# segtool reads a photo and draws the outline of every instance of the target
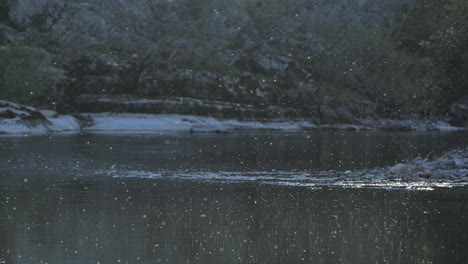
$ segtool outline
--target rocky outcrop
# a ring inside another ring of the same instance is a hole
[[[81,111],[74,116],[66,115],[61,115],[51,110],[38,110],[32,107],[5,101],[0,101],[0,134],[33,134],[40,135],[52,133],[77,133],[81,131],[87,132],[112,133],[123,131],[127,133],[158,133],[162,130],[172,132],[225,132],[237,130],[274,130],[291,131],[314,130],[346,130],[359,131],[363,130],[426,131],[438,130],[443,131],[451,131],[464,129],[459,127],[454,127],[445,122],[416,119],[395,120],[387,119],[357,119],[357,113],[351,114],[352,109],[337,108],[329,110],[334,112],[337,119],[322,121],[323,116],[305,113],[298,109],[276,106],[267,106],[259,108],[248,105],[218,101],[200,100],[191,98],[173,97],[154,99],[138,98],[130,95],[124,96],[109,96],[105,97],[89,94],[81,96],[79,107]],[[305,114],[310,117],[304,119]]]
[[[1,100],[0,103],[0,118],[5,119],[13,119],[18,118],[26,122],[47,122],[47,120],[39,111],[32,107]]]
[[[80,130],[80,126],[74,117],[61,115],[53,111],[41,111],[32,107],[5,101],[0,101],[0,134],[31,134],[40,135],[54,133],[78,133]]]

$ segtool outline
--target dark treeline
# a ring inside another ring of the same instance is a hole
[[[274,105],[304,109],[311,112],[324,103],[336,108],[355,103],[372,104],[380,115],[395,116],[402,113],[443,114],[450,104],[467,95],[468,83],[468,1],[464,0],[366,0],[319,0],[315,1],[303,0],[185,0],[91,1],[57,0],[10,0],[0,2],[0,98],[36,105],[64,105],[76,110],[77,100],[81,94],[128,94],[150,98],[176,96],[245,103],[257,106]]]

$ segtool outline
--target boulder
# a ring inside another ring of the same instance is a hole
[[[46,121],[46,118],[36,109],[32,107],[19,104],[7,101],[0,100],[0,118],[6,119],[10,119],[19,118],[26,121],[27,120],[37,120]]]
[[[76,119],[71,116],[60,115],[54,111],[40,111],[35,108],[7,101],[0,100],[0,134],[46,134],[58,132],[72,132],[76,133],[80,131],[80,127]]]

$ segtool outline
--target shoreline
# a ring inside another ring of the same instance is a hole
[[[96,113],[82,113],[75,115],[63,115],[51,110],[39,110],[35,108],[6,101],[0,101],[0,135],[19,136],[31,135],[72,134],[84,133],[91,134],[148,134],[171,133],[226,133],[240,131],[273,131],[296,132],[312,130],[351,131],[439,131],[444,132],[468,130],[466,127],[456,127],[443,120],[399,119],[361,119],[354,123],[315,124],[306,118],[284,119],[268,119],[245,121],[234,119],[221,119],[208,116],[172,114],[116,113],[112,112]]]

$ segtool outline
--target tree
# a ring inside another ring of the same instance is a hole
[[[426,106],[441,111],[447,108],[449,104],[462,97],[468,95],[468,5],[468,1],[464,0],[450,0],[446,8],[447,12],[448,27],[432,35],[428,41],[422,43],[425,47],[428,55],[423,62],[425,73],[421,83],[424,94]]]
[[[9,9],[7,5],[6,1],[0,1],[0,23],[8,21],[9,14]]]

